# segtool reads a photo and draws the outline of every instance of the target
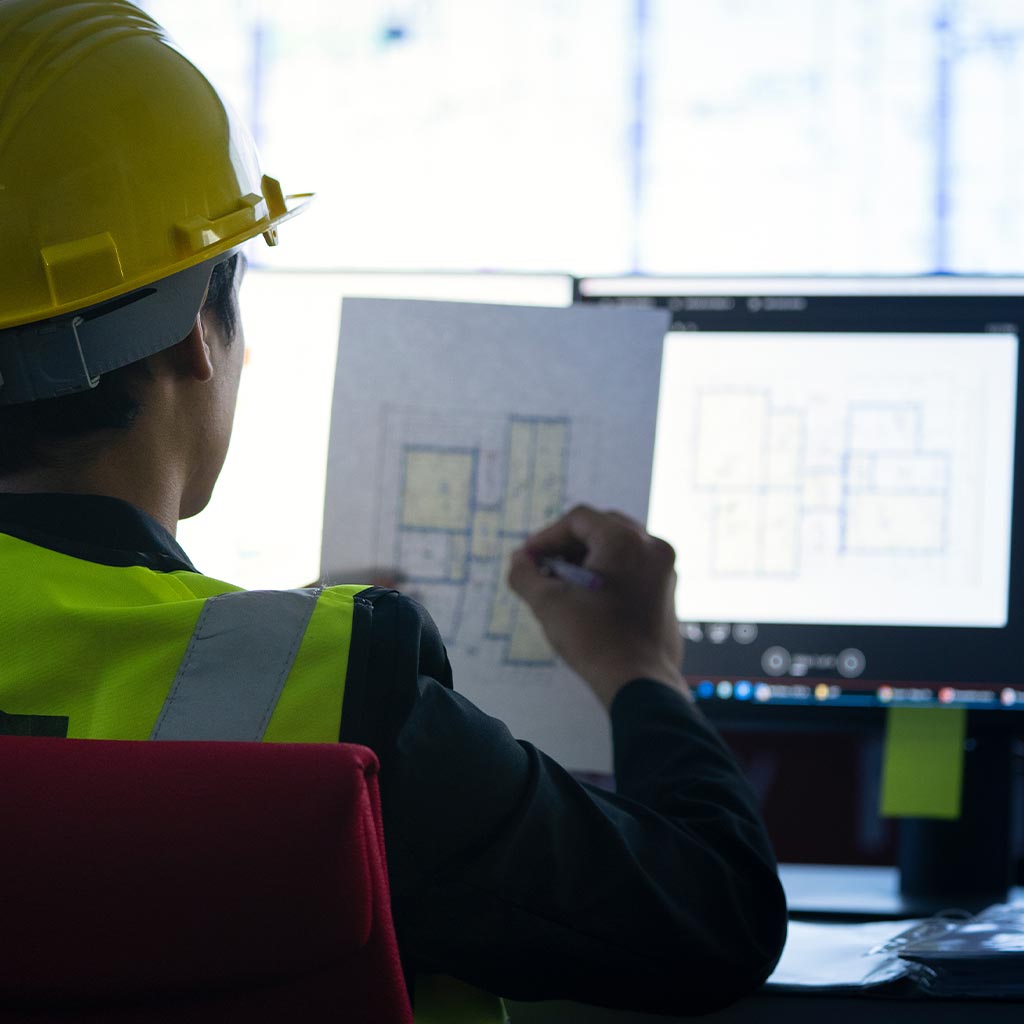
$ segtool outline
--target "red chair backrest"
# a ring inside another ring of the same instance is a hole
[[[412,1024],[391,917],[374,754],[354,745],[106,741],[0,737],[0,908],[0,1022],[40,1019],[37,1013],[59,1011],[61,1021],[147,1022],[158,1021],[357,1021],[361,1024]]]

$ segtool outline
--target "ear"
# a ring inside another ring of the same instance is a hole
[[[209,339],[200,315],[198,314],[188,335],[169,350],[178,373],[203,383],[209,381],[215,375],[211,356]]]

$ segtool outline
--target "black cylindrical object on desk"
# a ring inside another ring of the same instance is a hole
[[[1013,883],[1012,826],[1013,737],[984,732],[965,741],[962,808],[959,820],[909,818],[901,819],[899,848],[900,892],[912,913],[933,913],[941,909],[958,908],[975,912],[994,903],[1004,902]]]

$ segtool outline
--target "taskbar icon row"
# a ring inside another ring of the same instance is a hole
[[[795,683],[784,683],[755,679],[703,679],[692,681],[692,688],[698,699],[707,700],[711,699],[747,701],[766,703],[774,700],[803,701],[825,701],[839,699],[842,695],[842,687],[824,682],[815,684]]]
[[[1024,707],[1024,690],[1009,686],[975,687],[961,687],[950,685],[877,684],[850,689],[829,681],[791,683],[760,679],[699,678],[689,680],[694,695],[700,700],[732,700],[765,704],[776,702],[811,704],[830,703],[889,706],[947,706],[981,708],[988,707]]]

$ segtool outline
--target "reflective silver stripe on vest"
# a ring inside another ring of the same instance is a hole
[[[245,591],[228,593],[207,599],[164,705],[149,739],[157,740],[214,740],[261,741],[286,681],[319,595],[320,589],[286,591]]]

